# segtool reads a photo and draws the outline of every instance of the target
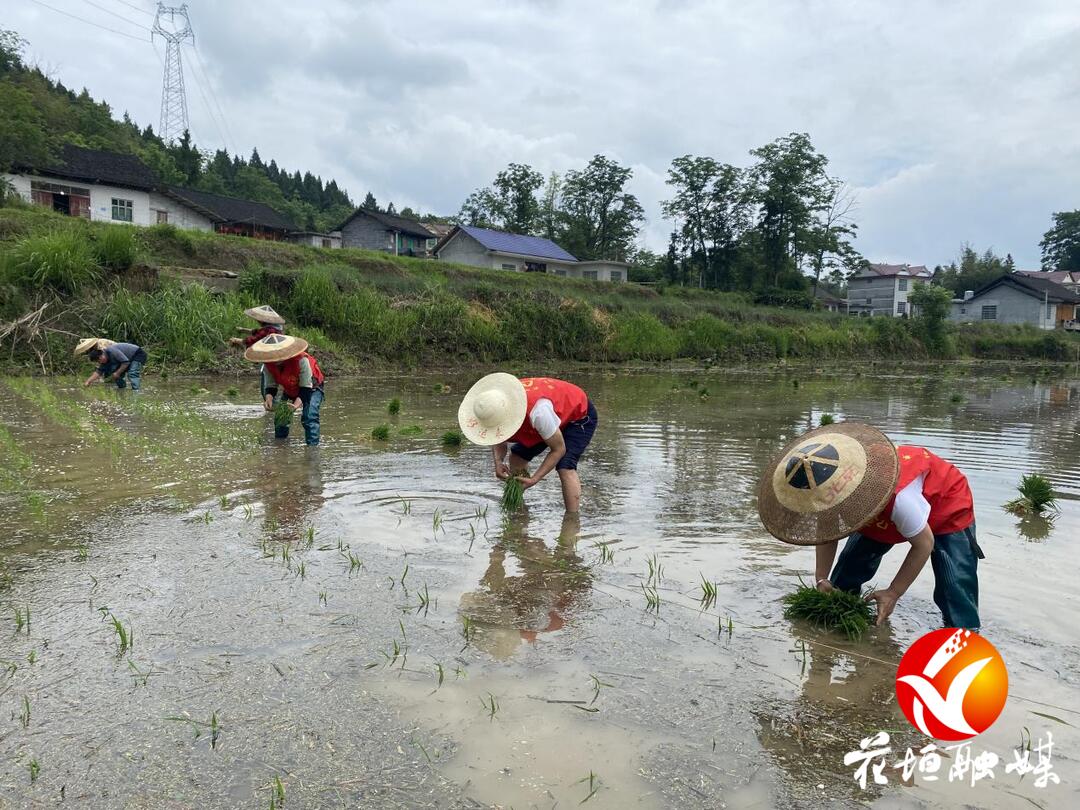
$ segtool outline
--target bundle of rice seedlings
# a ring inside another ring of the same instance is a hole
[[[457,430],[450,430],[445,432],[441,438],[441,442],[444,447],[459,447],[462,445],[464,438],[463,434]]]
[[[512,476],[504,482],[504,490],[502,500],[502,507],[504,511],[511,512],[519,510],[524,505],[524,489],[519,478],[515,476]]]
[[[785,608],[784,613],[785,618],[803,620],[820,629],[842,631],[852,640],[858,640],[871,624],[873,617],[872,609],[862,596],[835,589],[826,593],[809,586],[802,585],[795,592],[784,597]]]
[[[395,397],[389,403],[387,408],[389,415],[396,415],[400,413],[401,407],[401,403],[400,399]]]
[[[821,415],[820,420],[820,426],[824,426],[831,425],[835,423],[835,417],[831,414],[826,413]]]
[[[372,438],[379,441],[384,441],[388,440],[390,433],[390,427],[385,424],[381,424],[372,429],[371,434]]]
[[[1038,474],[1023,475],[1018,487],[1021,497],[1008,502],[1003,506],[1006,510],[1015,515],[1038,515],[1050,510],[1057,510],[1056,499],[1057,495],[1048,479]]]
[[[275,427],[286,427],[291,424],[295,410],[288,401],[282,400],[275,405],[273,412]]]

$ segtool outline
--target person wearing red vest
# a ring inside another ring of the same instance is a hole
[[[850,536],[830,573],[838,542],[817,546],[816,577],[819,589],[828,590],[834,587],[857,594],[875,574],[882,557],[896,545],[910,543],[907,556],[888,588],[876,590],[868,597],[877,603],[879,625],[890,615],[898,599],[907,591],[929,559],[935,576],[934,600],[941,611],[945,626],[979,630],[977,564],[984,555],[976,540],[973,498],[966,478],[958,468],[922,447],[903,445],[897,447],[899,462],[899,477],[892,497],[878,515]]]
[[[528,490],[554,470],[559,474],[566,511],[575,513],[579,510],[581,487],[577,469],[579,461],[591,441],[597,425],[597,411],[583,390],[572,383],[552,378],[517,378],[510,374],[494,373],[479,380],[466,395],[459,408],[459,423],[465,436],[474,443],[492,447],[496,477],[504,481],[512,475],[521,477],[522,486]],[[533,475],[528,476],[528,463],[547,449],[547,455]]]
[[[279,388],[283,399],[296,410],[302,410],[301,422],[305,431],[306,445],[317,446],[321,439],[320,410],[324,395],[324,375],[315,358],[307,352],[308,343],[303,339],[281,334],[271,334],[249,347],[244,354],[249,361],[262,363],[262,386],[265,410],[272,412]],[[275,438],[287,438],[289,434],[289,425],[275,425]]]
[[[836,589],[858,594],[875,575],[884,554],[902,543],[908,546],[907,554],[891,583],[866,597],[877,603],[877,623],[882,625],[930,559],[935,577],[934,598],[946,626],[978,631],[980,626],[977,566],[984,555],[976,540],[973,498],[966,478],[958,468],[923,447],[908,445],[895,446],[884,434],[869,425],[847,422],[817,428],[791,441],[758,486],[758,511],[766,528],[776,537],[792,544],[816,546],[815,580],[820,591]],[[839,538],[848,538],[837,560]]]

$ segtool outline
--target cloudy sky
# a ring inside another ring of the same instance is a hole
[[[264,159],[337,179],[357,200],[370,188],[380,201],[447,214],[510,161],[526,162],[546,173],[580,166],[600,152],[634,168],[633,187],[650,216],[642,238],[652,249],[663,250],[670,227],[660,214],[666,169],[675,155],[699,154],[746,166],[749,150],[791,131],[805,131],[830,161],[830,170],[858,191],[859,248],[870,260],[936,264],[953,259],[963,241],[1013,254],[1020,267],[1038,267],[1038,244],[1053,211],[1080,209],[1080,3],[1069,0],[905,0],[739,0],[430,0],[188,0],[198,50],[184,52],[192,130],[200,146],[249,153],[255,145]],[[29,57],[69,86],[83,86],[142,123],[158,124],[163,46],[148,43],[153,4],[144,0],[6,0],[0,27],[14,28],[29,41]]]

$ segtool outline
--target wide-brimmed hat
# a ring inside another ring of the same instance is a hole
[[[74,351],[74,356],[80,356],[85,354],[95,348],[100,349],[104,349],[116,344],[112,340],[100,338],[84,338],[79,341]]]
[[[261,323],[266,323],[278,325],[284,325],[285,319],[278,314],[273,308],[267,305],[263,305],[245,309],[244,314]]]
[[[895,446],[884,433],[869,425],[853,421],[824,426],[808,432],[789,443],[778,457],[765,471],[759,484],[758,511],[765,528],[778,539],[796,545],[817,545],[837,540],[864,526],[879,514],[894,493],[899,474],[899,460]]]
[[[527,411],[527,400],[525,388],[519,379],[508,373],[496,372],[483,377],[468,390],[459,407],[458,419],[461,430],[467,439],[475,444],[488,446],[507,441],[523,424]]]
[[[272,334],[263,338],[247,348],[244,354],[245,359],[254,362],[280,362],[296,356],[306,351],[309,344],[304,339],[283,334]]]

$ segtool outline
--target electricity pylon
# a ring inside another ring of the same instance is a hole
[[[188,127],[188,112],[182,65],[181,46],[186,40],[194,44],[194,34],[191,26],[186,3],[178,7],[166,6],[159,1],[151,35],[163,37],[167,43],[163,79],[160,121],[158,133],[165,143],[171,143],[181,136]]]

